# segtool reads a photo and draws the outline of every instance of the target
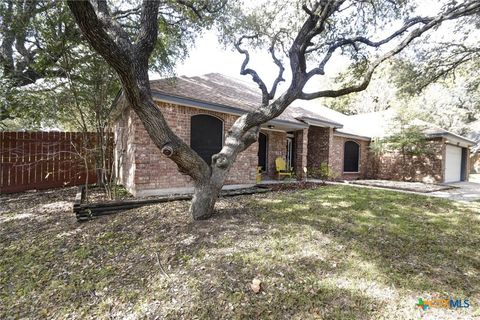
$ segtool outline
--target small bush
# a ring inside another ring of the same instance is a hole
[[[333,170],[326,162],[322,162],[319,167],[312,168],[308,169],[308,177],[311,177],[319,179],[323,181],[324,182],[334,180],[338,178],[338,173]]]

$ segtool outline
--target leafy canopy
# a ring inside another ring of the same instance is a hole
[[[1,25],[0,32],[0,73],[2,77],[0,84],[0,125],[13,129],[54,127],[60,123],[64,129],[89,130],[98,125],[98,112],[106,114],[120,86],[114,72],[96,52],[92,51],[80,32],[69,9],[64,2],[15,0],[0,2]],[[160,32],[153,52],[150,58],[150,69],[161,74],[172,74],[177,61],[184,59],[197,34],[219,22],[214,14],[204,14],[205,1],[161,1],[158,23]],[[132,37],[140,27],[140,5],[138,1],[120,0],[109,3],[114,17]],[[96,110],[95,104],[102,104],[103,110]],[[217,1],[219,6],[224,2]]]

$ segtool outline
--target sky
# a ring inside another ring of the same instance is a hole
[[[222,46],[218,41],[217,34],[213,31],[206,31],[203,35],[196,39],[195,46],[190,50],[189,55],[183,62],[179,62],[175,70],[178,76],[196,76],[211,73],[219,73],[246,81],[250,81],[250,76],[244,76],[240,75],[240,68],[245,56],[237,52]],[[267,83],[272,83],[278,71],[272,61],[269,55],[265,52],[251,50],[249,67],[254,68]],[[160,76],[152,74],[152,79],[158,79]]]
[[[219,73],[245,81],[252,81],[249,75],[245,76],[240,74],[240,68],[244,59],[244,55],[223,46],[217,41],[218,37],[214,31],[208,31],[196,40],[195,46],[191,50],[188,57],[182,62],[178,64],[175,70],[177,76],[197,76],[209,73]],[[250,59],[248,66],[257,72],[269,88],[274,81],[278,74],[278,68],[273,62],[269,53],[265,50],[262,51],[249,49]],[[327,65],[327,69],[335,73],[341,70],[346,65],[338,58],[332,58],[331,62]],[[284,60],[285,71],[284,76],[286,82],[281,83],[278,88],[278,92],[281,93],[282,88],[286,89],[290,77],[288,65],[288,61]],[[306,92],[313,88],[319,83],[313,79],[306,87]],[[152,74],[150,79],[158,79],[160,76]]]
[[[198,75],[214,72],[222,73],[231,76],[242,77],[239,73],[241,64],[243,60],[243,56],[236,52],[224,48],[218,43],[216,35],[214,31],[210,31],[206,33],[196,41],[196,45],[190,53],[188,58],[175,69],[179,75],[185,75],[189,76]],[[255,60],[259,60],[257,54],[255,54]]]
[[[196,76],[211,73],[220,73],[246,81],[251,81],[251,76],[240,76],[240,67],[243,61],[244,56],[230,48],[224,48],[218,41],[215,31],[207,31],[197,38],[194,47],[190,50],[189,55],[183,62],[179,62],[175,70],[177,76]],[[251,50],[249,66],[258,72],[262,79],[266,82],[268,87],[273,82],[277,74],[278,69],[274,64],[268,52]],[[418,15],[431,15],[440,9],[439,1],[429,0],[419,0],[418,11]],[[346,60],[336,57],[331,60],[327,66],[327,74],[335,75],[346,67]],[[305,92],[313,90],[321,84],[322,79],[316,78],[305,88]],[[283,61],[286,68],[285,77],[287,82],[279,86],[278,92],[281,93],[282,88],[286,88],[289,78],[287,61]],[[158,79],[160,75],[151,74],[151,79]],[[328,80],[327,83],[332,80]]]

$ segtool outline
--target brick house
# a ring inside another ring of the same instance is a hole
[[[261,168],[263,180],[275,178],[275,158],[282,157],[299,178],[303,177],[305,167],[312,169],[325,162],[337,175],[338,179],[347,180],[365,178],[396,178],[389,175],[397,164],[395,154],[376,159],[369,151],[369,145],[373,135],[355,126],[355,119],[319,105],[312,106],[315,102],[296,101],[277,118],[262,125],[259,140],[238,156],[226,182],[226,189],[256,184],[257,167]],[[219,151],[226,133],[240,115],[257,107],[261,100],[259,89],[249,83],[219,74],[209,74],[199,77],[183,77],[151,81],[152,95],[173,131],[196,151],[205,161],[210,162],[211,155]],[[141,122],[120,93],[116,101],[112,116],[115,126],[115,160],[118,179],[133,195],[142,196],[190,191],[193,185],[190,177],[180,174],[172,161],[164,157],[150,139]],[[444,131],[431,136],[432,143],[438,145],[437,154],[427,161],[412,159],[418,167],[414,180],[421,180],[428,176],[433,181],[446,181],[445,168],[450,152],[454,158],[453,165],[459,166],[455,172],[460,172],[457,180],[468,179],[464,158],[471,141]],[[458,150],[448,150],[448,145],[455,144],[460,150],[461,158],[458,164]]]

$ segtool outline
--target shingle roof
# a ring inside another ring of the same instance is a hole
[[[243,109],[247,111],[251,111],[261,103],[261,98],[259,90],[245,82],[219,74],[212,73],[201,76],[188,77],[184,76],[155,80],[150,83],[152,91],[160,92],[169,95],[188,98]]]
[[[253,82],[242,80],[217,73],[211,73],[200,76],[167,78],[151,81],[150,85],[154,96],[168,97],[203,103],[208,106],[218,106],[225,110],[231,110],[239,113],[253,111],[261,105],[261,91]],[[336,132],[365,138],[382,137],[390,134],[391,126],[397,114],[394,110],[390,110],[349,116],[323,106],[317,101],[296,100],[276,119],[287,122],[293,125],[304,125],[308,123],[314,125],[325,125],[337,128]],[[425,133],[430,136],[447,135],[452,135],[462,139],[469,140],[464,137],[459,136],[441,128],[422,122],[426,125]]]
[[[260,89],[251,82],[244,81],[216,73],[211,73],[200,76],[188,77],[184,76],[155,80],[151,81],[151,86],[152,92],[177,97],[186,98],[207,103],[236,108],[247,112],[254,110],[260,106],[262,98]],[[277,119],[287,121],[294,123],[304,123],[298,119],[303,117],[310,118],[323,122],[341,125],[330,119],[309,111],[302,108],[297,100],[285,110]]]

